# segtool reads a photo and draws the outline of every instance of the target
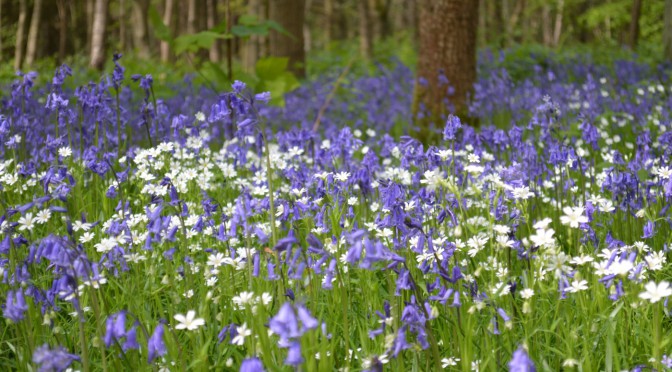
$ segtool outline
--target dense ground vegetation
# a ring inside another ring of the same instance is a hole
[[[172,93],[159,96],[152,75],[129,75],[116,55],[112,72],[97,81],[73,88],[70,68],[61,66],[47,84],[36,84],[35,73],[23,74],[3,90],[0,108],[0,300],[4,322],[0,336],[0,364],[3,369],[154,370],[390,370],[557,370],[575,367],[586,371],[672,368],[669,297],[672,181],[672,104],[669,66],[620,60],[606,66],[582,57],[517,59],[509,55],[483,53],[470,113],[479,119],[479,129],[463,125],[457,117],[449,116],[436,144],[424,145],[410,137],[413,73],[401,63],[382,65],[372,74],[347,75],[334,90],[335,75],[317,77],[286,96],[284,107],[266,105],[271,97],[237,82],[225,93],[187,82],[168,86]]]

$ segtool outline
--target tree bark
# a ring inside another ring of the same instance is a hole
[[[663,40],[664,48],[664,56],[668,61],[672,61],[672,0],[666,0],[664,12]]]
[[[541,21],[542,33],[543,45],[550,46],[552,42],[551,15],[551,8],[549,4],[544,4],[542,8],[542,23]]]
[[[304,20],[305,0],[274,0],[269,2],[269,15],[270,19],[280,24],[291,36],[284,35],[275,31],[271,31],[269,36],[270,42],[270,54],[273,56],[289,58],[289,70],[293,72],[297,77],[305,77],[305,57],[303,27]]]
[[[261,44],[262,40],[260,36],[254,35],[245,40],[242,52],[243,61],[243,65],[246,71],[250,72],[254,71],[255,65],[261,54],[260,53]],[[264,17],[264,11],[263,2],[260,0],[251,0],[248,5],[247,10],[248,13],[256,16],[259,21],[263,21]]]
[[[87,34],[86,43],[87,51],[90,55],[92,49],[93,29],[95,6],[95,0],[86,0],[86,4],[85,9],[86,13],[85,20],[86,20]]]
[[[173,30],[173,20],[174,0],[165,0],[165,5],[163,17],[163,22],[169,29]],[[170,47],[168,43],[169,42],[161,41],[160,46],[160,53],[162,62],[168,62],[170,59]]]
[[[26,62],[25,60],[27,66],[32,66],[32,65],[36,58],[37,49],[37,45],[39,34],[40,22],[41,18],[42,0],[35,0],[33,7],[33,10],[31,18],[31,22],[28,35],[26,53]]]
[[[628,45],[633,51],[637,46],[639,35],[639,23],[641,12],[642,0],[634,0],[631,10],[631,21],[629,31]]]
[[[149,0],[133,0],[133,38],[134,48],[139,57],[143,59],[148,59],[151,55],[148,37],[148,22]]]
[[[207,29],[211,29],[214,28],[219,20],[217,10],[217,0],[206,0],[206,21]],[[209,51],[209,58],[211,62],[216,62],[220,61],[221,57],[221,44],[219,40],[215,40],[215,41]]]
[[[187,15],[187,33],[192,34],[196,33],[197,28],[196,27],[196,0],[188,0]]]
[[[334,14],[334,0],[324,0],[323,4],[324,6],[324,42],[325,46],[329,46],[333,38],[333,34]]]
[[[119,48],[122,53],[126,47],[126,36],[127,32],[126,23],[126,0],[119,0]]]
[[[557,6],[557,10],[554,27],[553,42],[553,46],[556,47],[559,45],[562,28],[563,17],[564,9],[564,0],[558,0]]]
[[[442,123],[451,111],[466,120],[468,115],[468,98],[472,91],[476,76],[476,51],[478,16],[478,1],[466,0],[420,0],[420,43],[418,61],[418,77],[419,82],[416,86],[415,99],[413,110],[415,115],[421,114],[425,117],[419,121],[421,128],[421,137],[425,138],[428,133],[427,129],[432,122],[436,124]],[[440,80],[441,74],[447,78],[448,84]]]
[[[96,0],[93,13],[91,43],[90,66],[101,71],[105,62],[105,43],[108,8],[108,0]]]
[[[58,20],[59,36],[58,59],[61,63],[64,61],[65,57],[67,42],[67,32],[68,34],[67,25],[67,17],[66,19],[67,12],[67,8],[64,0],[58,0],[56,4],[58,11]]]
[[[360,51],[364,59],[369,60],[372,58],[372,48],[371,13],[368,0],[358,0],[359,26]]]
[[[27,15],[27,11],[26,0],[19,0],[19,14],[17,30],[15,50],[14,68],[17,70],[21,69],[23,60],[23,53],[25,28],[25,24]]]

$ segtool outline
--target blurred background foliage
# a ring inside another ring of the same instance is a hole
[[[123,65],[134,73],[152,74],[157,81],[178,84],[187,76],[196,84],[206,84],[215,89],[223,89],[234,79],[245,80],[256,90],[271,90],[276,104],[283,103],[277,98],[300,85],[300,79],[331,73],[337,74],[345,68],[356,74],[373,71],[380,64],[389,65],[398,60],[412,68],[416,65],[418,52],[419,0],[45,0],[1,0],[0,6],[0,81],[10,82],[18,70],[52,71],[61,63],[70,64],[77,73],[71,84],[76,85],[99,77],[99,70],[112,71],[111,54],[117,52],[124,53]],[[542,62],[552,56],[555,60],[579,55],[607,65],[615,60],[636,58],[653,64],[672,58],[669,43],[672,26],[663,15],[672,9],[672,0],[479,0],[478,43],[480,53],[501,54],[500,63]],[[157,84],[159,96],[169,94],[170,84]],[[523,75],[530,70],[507,66],[514,73]],[[39,79],[48,80],[50,74],[42,73]]]

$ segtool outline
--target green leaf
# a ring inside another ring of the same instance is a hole
[[[261,25],[236,25],[232,27],[231,33],[235,36],[242,37],[247,37],[256,35],[263,36],[268,35],[268,28]]]
[[[149,20],[152,27],[151,27],[157,39],[170,43],[173,40],[172,33],[169,27],[163,23],[162,18],[157,10],[154,6],[150,6],[148,16],[149,14]]]
[[[269,57],[258,60],[255,66],[255,72],[258,77],[262,80],[274,80],[280,75],[287,70],[289,59],[288,57]]]
[[[214,42],[218,39],[225,39],[231,37],[230,35],[222,34],[211,31],[204,31],[194,34],[190,34],[179,36],[174,41],[175,54],[180,54],[184,52],[196,52],[200,49],[210,49]]]

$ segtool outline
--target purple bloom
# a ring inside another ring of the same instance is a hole
[[[22,288],[17,290],[12,290],[8,291],[7,296],[7,301],[4,307],[3,312],[3,316],[8,319],[12,320],[14,322],[18,322],[24,319],[24,313],[29,309],[26,302]]]
[[[148,363],[152,363],[157,357],[167,355],[167,349],[163,339],[164,337],[164,331],[163,324],[159,323],[148,341]]]
[[[244,360],[243,361],[240,368],[239,372],[261,372],[265,371],[265,370],[261,361],[256,357],[251,357],[253,358],[248,358]]]
[[[45,345],[39,347],[34,351],[32,361],[38,365],[38,371],[44,372],[51,371],[63,371],[67,369],[73,361],[80,360],[79,356],[68,353],[66,349],[61,346],[58,346],[51,350],[46,343]]]
[[[304,362],[304,359],[301,354],[301,347],[299,341],[295,341],[290,344],[288,353],[287,357],[284,362],[287,365],[297,366]]]
[[[460,119],[456,116],[451,114],[449,116],[444,129],[444,140],[451,141],[455,140],[456,138],[457,131],[462,127]]]
[[[513,354],[512,358],[508,365],[510,372],[537,372],[533,362],[529,357],[526,351],[520,346]]]

